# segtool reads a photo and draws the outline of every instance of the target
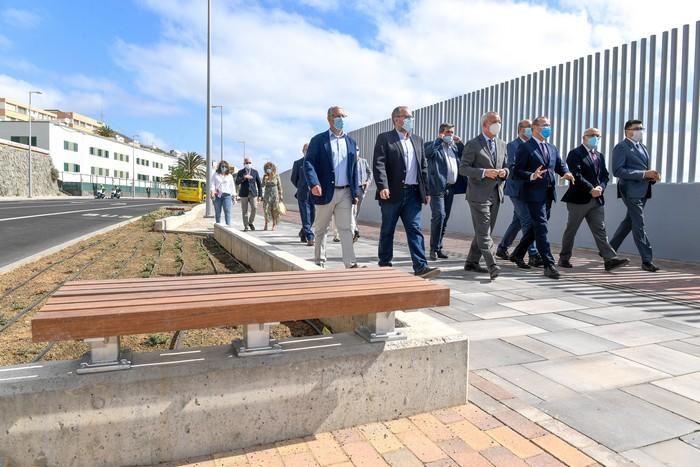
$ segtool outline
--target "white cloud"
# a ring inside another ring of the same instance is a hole
[[[1,34],[0,35],[0,50],[6,50],[12,47],[12,42],[5,36]]]
[[[153,133],[149,131],[145,130],[140,130],[135,133],[139,135],[137,139],[142,146],[155,146],[159,148],[164,150],[168,150],[171,148],[170,144],[163,139],[158,137]]]
[[[2,17],[5,23],[9,25],[30,28],[37,26],[41,19],[39,15],[31,11],[13,8],[9,8],[2,12]]]
[[[340,6],[340,2],[337,0],[299,0],[299,3],[324,12],[337,10]]]

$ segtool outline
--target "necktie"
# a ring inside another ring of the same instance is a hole
[[[599,161],[596,153],[595,150],[591,150],[590,153],[591,158],[594,164],[594,166],[597,173],[599,169]]]
[[[541,150],[545,164],[546,164],[547,168],[549,168],[550,158],[546,143],[540,143]]]
[[[491,139],[486,140],[488,141],[489,151],[491,155],[491,159],[494,167],[496,167],[496,154],[493,140]]]
[[[648,159],[648,156],[644,149],[642,147],[640,143],[635,143],[636,150],[644,157],[642,158],[646,161],[647,165],[649,161]]]

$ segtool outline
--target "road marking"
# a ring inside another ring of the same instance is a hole
[[[127,205],[129,206],[100,208],[79,210],[59,212],[57,213],[48,213],[33,215],[10,218],[0,219],[0,222],[2,222],[32,218],[46,217],[51,216],[61,215],[95,211],[101,211],[119,209],[131,208],[147,206],[154,206],[158,204],[170,204],[168,203],[147,203],[149,204]]]

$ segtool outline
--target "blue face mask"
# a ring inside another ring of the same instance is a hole
[[[405,118],[403,124],[402,128],[408,132],[412,132],[414,127],[414,119],[412,118]]]
[[[597,148],[600,141],[600,138],[597,136],[592,136],[588,138],[587,142],[589,147],[594,148],[594,149]]]
[[[336,117],[334,118],[334,122],[333,124],[336,129],[342,130],[344,126],[344,118],[342,117]]]
[[[444,135],[442,138],[442,139],[445,143],[450,144],[453,142],[453,135]]]
[[[552,131],[551,127],[543,127],[541,131],[541,133],[542,137],[546,139],[550,137],[552,133]]]
[[[532,136],[532,128],[525,128],[524,131],[524,136],[527,138],[531,138]]]

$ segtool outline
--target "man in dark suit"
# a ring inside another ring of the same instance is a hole
[[[518,123],[518,136],[507,145],[507,156],[508,166],[511,171],[508,178],[505,183],[504,194],[510,197],[513,207],[513,217],[511,223],[505,232],[497,248],[496,256],[507,261],[511,259],[507,249],[513,243],[519,231],[524,236],[531,224],[531,221],[527,205],[520,197],[521,196],[522,186],[524,182],[514,179],[512,171],[515,164],[515,155],[520,145],[528,141],[532,135],[532,122],[528,119],[524,119]],[[528,248],[529,260],[527,264],[523,261],[516,262],[519,268],[528,269],[533,266],[538,267],[543,265],[542,260],[533,244],[529,244]]]
[[[314,245],[314,234],[312,228],[315,216],[315,210],[314,205],[310,202],[309,187],[303,172],[303,166],[304,158],[308,148],[308,144],[304,144],[302,151],[302,157],[294,162],[291,175],[291,182],[296,188],[295,198],[297,198],[302,226],[299,233],[300,241],[305,243],[309,246]]]
[[[394,109],[391,115],[394,129],[378,135],[374,148],[373,171],[376,188],[376,198],[379,202],[382,218],[378,251],[379,266],[392,266],[393,252],[393,242],[396,225],[400,217],[403,223],[411,256],[414,273],[424,278],[430,278],[439,275],[440,269],[429,267],[425,255],[424,240],[421,229],[421,205],[430,203],[427,184],[427,163],[424,153],[423,139],[413,134],[414,119],[409,107],[400,106]]]
[[[235,181],[235,185],[239,186],[239,191],[238,195],[241,202],[244,231],[255,230],[254,223],[257,205],[257,201],[262,195],[262,191],[261,180],[257,171],[252,168],[252,159],[249,157],[244,157],[244,168],[238,171]],[[250,216],[248,216],[248,211],[250,207]]]
[[[315,243],[314,257],[316,264],[325,267],[326,259],[326,244],[328,229],[333,216],[340,234],[343,261],[346,268],[358,268],[353,246],[352,217],[352,205],[356,203],[358,198],[357,165],[357,146],[355,141],[344,132],[344,122],[347,115],[342,107],[334,106],[327,110],[328,130],[318,134],[311,139],[303,164],[304,174],[311,191],[311,202],[315,205],[316,217],[314,225]]]
[[[506,143],[497,137],[501,127],[501,119],[499,114],[495,112],[488,112],[481,116],[481,134],[466,143],[462,155],[459,172],[469,178],[466,195],[470,208],[474,231],[474,237],[464,265],[464,270],[484,273],[488,272],[492,280],[497,278],[501,268],[496,264],[492,250],[493,243],[491,233],[496,222],[500,204],[504,202],[503,182],[507,177],[509,172],[506,155]],[[487,269],[482,268],[478,263],[482,255],[486,263]]]
[[[569,152],[566,161],[568,167],[575,179],[575,183],[570,185],[562,200],[567,203],[568,215],[567,225],[563,236],[558,265],[565,268],[572,268],[571,259],[576,234],[581,223],[585,219],[593,235],[600,254],[604,259],[604,266],[606,271],[611,271],[629,263],[628,259],[618,257],[616,252],[608,242],[605,224],[604,201],[604,192],[609,181],[609,174],[605,164],[604,155],[597,150],[602,133],[596,128],[589,128],[584,132],[581,145]]]
[[[531,227],[513,252],[514,259],[522,261],[528,246],[534,239],[539,253],[544,263],[544,275],[557,280],[561,276],[556,269],[547,236],[551,205],[556,199],[555,182],[555,173],[574,184],[574,177],[569,171],[565,162],[561,159],[557,148],[545,140],[551,136],[550,120],[546,117],[540,116],[533,121],[532,126],[533,137],[526,143],[522,144],[517,150],[514,171],[514,178],[525,182],[523,186],[522,198],[527,204],[532,222]]]
[[[434,261],[438,259],[446,259],[449,257],[442,251],[445,229],[450,215],[454,197],[458,184],[466,185],[465,177],[459,175],[459,167],[462,150],[465,146],[454,133],[455,124],[447,123],[442,123],[439,128],[439,134],[437,140],[424,143],[428,167],[428,194],[430,195],[431,219],[430,250],[430,259]]]
[[[631,230],[635,242],[642,259],[642,271],[655,272],[660,269],[652,262],[653,258],[652,248],[644,225],[644,209],[647,201],[651,196],[651,189],[653,184],[660,180],[660,174],[655,170],[650,169],[650,156],[646,147],[642,143],[644,129],[641,120],[628,120],[624,126],[625,134],[625,139],[613,148],[613,175],[618,178],[618,197],[621,197],[627,208],[627,214],[615,233],[610,243],[613,248],[617,250]]]

